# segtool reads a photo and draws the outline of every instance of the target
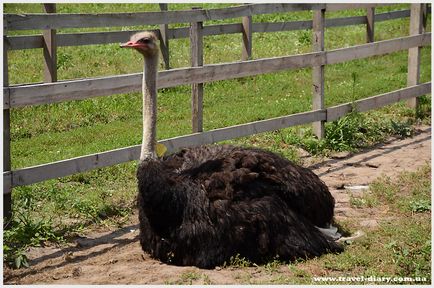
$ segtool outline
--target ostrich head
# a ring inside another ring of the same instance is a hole
[[[159,52],[159,49],[157,43],[157,39],[156,35],[152,32],[144,31],[146,32],[143,32],[137,33],[131,36],[130,41],[127,42],[120,45],[121,48],[133,48],[135,49],[145,57],[150,57],[157,56]]]

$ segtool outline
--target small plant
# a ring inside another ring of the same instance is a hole
[[[213,284],[211,280],[208,275],[204,274],[202,274],[203,282],[204,285],[211,285]]]
[[[409,121],[405,122],[396,122],[392,120],[391,119],[391,124],[392,134],[400,136],[402,138],[410,137],[413,136],[414,132],[414,130]]]
[[[12,268],[18,269],[22,267],[29,267],[28,259],[22,247],[14,249],[7,244],[4,244],[3,247],[3,261],[10,267],[14,267]]]
[[[347,115],[348,116],[343,117],[338,120],[331,123],[326,127],[325,136],[327,145],[333,150],[338,151],[351,151],[363,146],[365,135],[367,129],[365,125],[366,121],[365,117],[362,113],[352,112]]]
[[[350,203],[352,207],[361,208],[365,206],[366,205],[366,201],[362,198],[355,197],[352,195],[350,195]]]
[[[298,266],[292,265],[288,265],[289,270],[294,274],[294,276],[302,278],[305,278],[310,276],[310,273],[306,271],[303,269],[296,267]]]
[[[28,262],[24,250],[30,246],[39,246],[47,241],[62,242],[64,241],[63,237],[54,231],[51,222],[46,220],[34,220],[27,214],[22,214],[17,217],[17,220],[12,221],[10,228],[4,231],[4,238],[3,251],[4,249],[3,259],[9,266],[17,269],[23,267],[28,267]]]
[[[420,199],[418,200],[414,200],[409,203],[409,207],[411,211],[412,212],[417,213],[429,211],[431,210],[431,203],[429,199]]]
[[[265,270],[270,274],[271,274],[278,271],[279,267],[282,265],[281,261],[280,261],[278,256],[272,261],[271,261],[264,265]]]
[[[424,95],[418,98],[420,103],[419,104],[417,108],[416,115],[417,118],[420,119],[430,118],[431,112],[431,97],[426,96],[428,95]]]
[[[228,267],[237,268],[241,268],[248,267],[252,266],[252,263],[244,257],[241,257],[240,254],[236,254],[235,256],[231,256],[228,263],[226,261],[223,263],[223,267],[227,268]]]
[[[378,201],[376,197],[376,196],[371,193],[365,193],[360,197],[356,197],[351,194],[350,195],[350,202],[351,206],[358,208],[367,207],[371,208],[377,205]]]
[[[188,271],[190,272],[185,272],[181,274],[180,279],[180,284],[185,284],[192,285],[193,283],[193,281],[198,280],[202,277],[201,276],[198,272],[192,271]]]

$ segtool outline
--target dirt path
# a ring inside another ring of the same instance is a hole
[[[237,269],[225,269],[203,270],[193,267],[179,267],[162,264],[142,252],[138,242],[138,227],[136,217],[133,214],[131,225],[115,231],[108,231],[101,233],[92,233],[83,238],[76,239],[74,243],[66,247],[55,247],[33,248],[28,252],[31,268],[13,270],[5,269],[4,284],[163,284],[167,283],[184,284],[235,284],[242,281],[243,274]],[[334,158],[327,159],[311,167],[329,187],[336,200],[336,208],[335,213],[337,222],[348,219],[360,224],[360,228],[376,226],[376,213],[382,213],[373,209],[352,209],[350,203],[350,193],[361,193],[357,190],[348,190],[343,187],[359,185],[363,186],[368,185],[375,179],[382,175],[394,177],[403,171],[414,171],[419,167],[431,162],[431,127],[419,127],[416,137],[405,139],[393,139],[386,143],[355,155],[338,155]],[[250,267],[250,273],[257,280],[266,282],[266,276],[254,267]]]

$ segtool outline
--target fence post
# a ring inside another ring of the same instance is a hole
[[[161,24],[160,27],[160,48],[165,66],[165,69],[168,70],[170,69],[169,54],[169,49],[168,28],[168,24]],[[168,4],[166,3],[161,3],[159,4],[161,12],[162,11],[168,11]]]
[[[190,37],[191,59],[191,63],[192,67],[203,66],[203,22],[192,22],[190,28]],[[203,132],[203,83],[199,83],[195,84],[192,84],[192,100],[191,104],[192,110],[192,129],[193,133],[199,132]],[[202,9],[196,7],[194,9]]]
[[[371,43],[375,41],[374,33],[375,17],[375,9],[374,7],[370,7],[368,8],[367,9],[367,43]]]
[[[45,61],[44,62],[44,82],[57,82],[57,53],[56,34],[56,30],[54,29],[43,30],[43,40],[44,38],[43,47],[43,53]],[[56,13],[56,4],[43,4],[46,13]]]
[[[428,18],[428,3],[424,3],[423,6],[423,22],[422,26],[423,24],[422,32],[425,33],[426,31],[427,22]]]
[[[408,50],[408,65],[407,86],[413,86],[419,84],[420,72],[420,53],[421,47],[413,47]],[[414,35],[421,34],[423,29],[423,11],[422,4],[418,3],[411,3],[410,24],[410,35]],[[415,108],[418,114],[419,102],[417,97],[416,97],[407,100],[407,105],[411,108]]]
[[[244,61],[252,59],[252,16],[244,16],[242,19],[242,37],[243,41],[242,50],[242,60]]]
[[[10,109],[4,109],[3,112],[3,172],[11,171],[10,139]],[[3,183],[3,190],[4,188],[3,197],[3,227],[6,228],[8,227],[11,219],[12,213],[12,192],[11,183]],[[6,36],[3,36],[3,86],[5,87],[9,86],[8,73],[8,48],[9,44]],[[4,98],[9,96],[8,92],[7,95],[3,95]],[[4,182],[8,180],[3,177]]]
[[[315,110],[324,109],[324,72],[325,66],[321,65],[319,66],[313,66],[312,69],[313,91],[313,102],[312,109]],[[313,14],[313,48],[314,52],[324,51],[324,43],[325,21],[325,9],[321,9],[319,10],[315,10]],[[324,138],[325,134],[325,129],[324,125],[325,121],[320,121],[316,122],[313,122],[313,131],[316,136],[320,139]]]

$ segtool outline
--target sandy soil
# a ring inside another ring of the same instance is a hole
[[[242,281],[243,273],[248,269],[249,276],[266,283],[268,276],[256,267],[242,269],[229,268],[208,270],[202,270],[195,267],[179,267],[167,265],[152,259],[140,249],[138,238],[137,215],[133,215],[131,223],[127,226],[115,231],[93,232],[84,237],[78,238],[66,246],[60,247],[55,246],[39,248],[33,248],[28,251],[28,256],[30,260],[30,268],[16,270],[4,269],[4,284],[163,284],[167,283],[184,284],[235,284]],[[427,126],[418,127],[418,132],[413,138],[403,139],[392,139],[388,142],[354,155],[338,154],[331,158],[323,160],[319,163],[309,165],[311,158],[304,158],[305,164],[314,170],[329,187],[336,200],[336,208],[335,213],[337,222],[349,219],[353,222],[359,223],[360,229],[367,229],[377,226],[378,213],[383,213],[377,209],[358,209],[352,208],[349,202],[351,193],[362,193],[360,189],[344,189],[350,186],[363,186],[368,185],[375,179],[382,175],[396,177],[401,171],[414,171],[419,167],[431,162],[431,128]],[[289,273],[287,269],[277,272],[282,274]]]

